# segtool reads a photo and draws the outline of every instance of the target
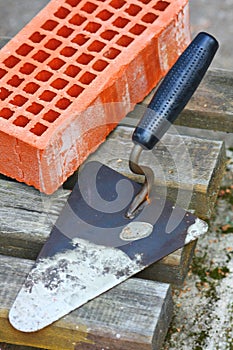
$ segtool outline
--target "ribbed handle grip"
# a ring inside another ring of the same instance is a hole
[[[207,70],[218,48],[218,42],[214,37],[206,33],[200,32],[182,54],[167,74],[153,97],[133,134],[133,142],[140,145],[146,149],[152,149],[168,129],[171,123],[173,123],[188,102],[198,86]]]

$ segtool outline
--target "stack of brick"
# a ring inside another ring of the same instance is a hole
[[[0,51],[0,100],[0,172],[34,187],[48,194],[53,192],[73,173],[89,154],[95,150],[117,124],[138,102],[142,100],[164,75],[190,41],[188,4],[188,0],[87,0],[51,0],[49,4]]]

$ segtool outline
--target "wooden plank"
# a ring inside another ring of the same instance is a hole
[[[141,165],[150,166],[154,172],[155,176],[155,183],[158,193],[163,194],[167,192],[167,196],[178,205],[184,208],[194,210],[196,215],[204,219],[210,218],[214,208],[218,192],[225,167],[225,152],[224,143],[220,141],[207,140],[189,136],[167,133],[162,139],[152,152],[144,151],[140,159]],[[143,177],[134,174],[129,170],[128,161],[132,145],[131,136],[134,129],[131,127],[121,126],[117,128],[89,159],[99,161],[128,177],[138,182],[144,181]]]
[[[0,341],[9,343],[48,349],[60,349],[64,350],[68,349],[85,350],[93,349],[98,350],[103,349],[118,350],[158,350],[162,343],[170,322],[172,313],[172,302],[171,291],[169,285],[162,283],[137,279],[130,279],[106,293],[95,299],[43,330],[33,333],[23,333],[15,330],[9,323],[7,318],[8,312],[33,263],[31,260],[0,256]]]
[[[220,69],[210,69],[207,73],[202,82],[185,108],[174,124],[196,128],[207,129],[217,131],[229,132],[233,133],[233,97],[232,93],[233,79],[233,72]],[[127,118],[131,118],[138,120],[149,103],[157,87],[150,92],[150,93],[135,109],[135,110],[127,115]]]
[[[51,196],[45,196],[32,187],[20,183],[2,179],[0,182],[0,198],[2,199],[0,209],[0,254],[2,254],[35,260],[49,234],[53,224],[56,220],[70,192],[61,188]],[[193,242],[171,254],[157,263],[153,264],[149,271],[150,279],[172,283],[178,286],[181,284],[186,276],[189,266],[189,261],[192,255],[190,249],[196,244]],[[139,274],[141,278],[146,272],[146,270]]]
[[[50,196],[46,196],[33,188],[21,183],[2,179],[0,182],[0,196],[1,200],[0,209],[0,254],[4,254],[32,259],[36,258],[51,230],[53,224],[56,220],[71,191],[60,189]]]

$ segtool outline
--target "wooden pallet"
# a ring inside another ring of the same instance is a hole
[[[188,245],[156,263],[139,275],[143,279],[133,278],[116,287],[65,317],[44,330],[33,334],[25,334],[14,330],[10,325],[7,318],[8,311],[33,262],[49,234],[52,224],[56,219],[69,194],[77,173],[66,184],[65,189],[60,189],[52,196],[43,196],[33,188],[10,180],[4,177],[0,178],[0,195],[1,199],[0,214],[0,273],[0,341],[14,344],[49,349],[108,349],[112,350],[121,349],[159,350],[169,326],[172,315],[172,300],[170,283],[178,285],[185,279],[196,242]],[[224,142],[209,140],[174,133],[165,137],[163,143],[157,147],[152,157],[160,161],[165,177],[156,177],[156,185],[159,191],[167,186],[170,199],[176,199],[178,191],[181,204],[189,204],[186,199],[190,194],[190,208],[203,218],[210,218],[213,210],[225,163]],[[99,160],[118,171],[139,181],[142,181],[129,172],[127,158],[131,148],[131,143],[130,139],[133,128],[128,126],[119,126],[108,139],[90,159]],[[191,183],[179,145],[185,146],[192,162],[195,166]],[[142,160],[148,165],[153,164],[149,152]],[[19,349],[14,345],[7,345],[7,349]],[[169,149],[175,150],[174,156],[169,156]],[[177,154],[179,161],[174,163],[173,158]],[[193,187],[193,194],[189,188]]]

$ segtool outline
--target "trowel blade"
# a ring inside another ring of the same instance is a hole
[[[34,266],[17,296],[9,314],[10,323],[17,329],[24,332],[32,332],[40,330],[84,304],[169,254],[185,245],[207,231],[207,224],[190,213],[178,207],[174,207],[172,203],[159,197],[152,197],[148,203],[138,215],[132,220],[124,217],[128,207],[135,194],[141,189],[140,185],[98,162],[89,162],[80,171],[78,180],[68,200],[52,230],[50,236],[42,249]],[[169,225],[169,230],[167,230],[168,222],[171,217],[173,218]]]

